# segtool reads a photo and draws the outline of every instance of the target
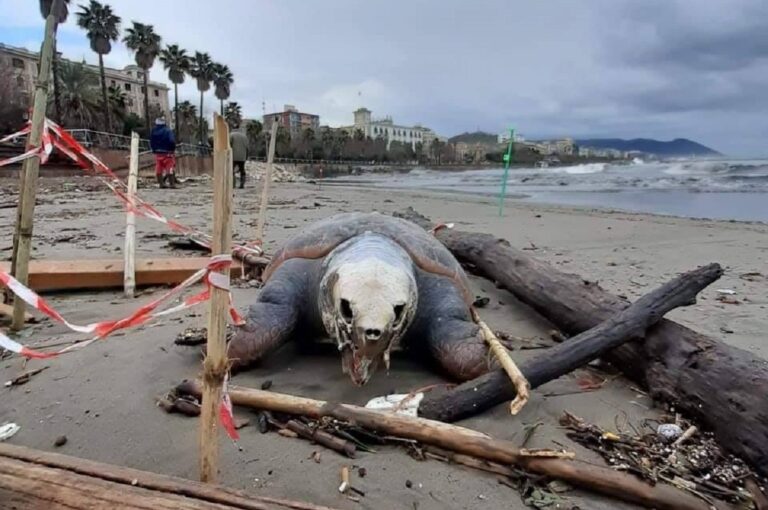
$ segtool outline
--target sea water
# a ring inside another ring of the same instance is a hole
[[[627,163],[594,163],[548,168],[511,168],[507,183],[507,195],[516,199],[534,202],[602,208],[700,218],[768,222],[768,160],[676,160],[656,162],[647,162],[637,159]],[[503,176],[503,168],[470,169],[459,171],[436,171],[417,168],[408,173],[390,174],[364,174],[356,177],[344,178],[344,182],[392,188],[417,189],[490,195],[498,194]]]

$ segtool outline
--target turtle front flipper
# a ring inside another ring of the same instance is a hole
[[[301,259],[293,259],[284,262],[271,276],[261,291],[256,302],[250,306],[246,319],[246,324],[238,330],[228,345],[228,355],[234,371],[247,367],[256,363],[291,339],[300,321],[306,318],[307,297],[310,293],[310,286],[314,280],[312,275],[318,262]]]
[[[480,376],[494,367],[479,327],[472,321],[469,308],[461,292],[450,278],[419,272],[419,303],[417,315],[410,341],[412,346],[429,355],[453,380],[464,381]]]

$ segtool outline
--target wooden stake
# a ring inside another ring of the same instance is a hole
[[[126,227],[124,257],[124,293],[126,297],[133,297],[135,288],[135,214],[132,209],[129,209],[126,218]],[[131,138],[129,171],[127,184],[128,188],[127,194],[129,202],[132,206],[137,187],[138,167],[139,137],[136,132],[132,132]]]
[[[478,313],[473,307],[471,311],[473,319],[480,327],[484,338],[490,349],[506,373],[515,388],[517,393],[514,399],[510,404],[510,413],[514,416],[522,409],[529,399],[529,391],[530,385],[523,374],[513,360],[506,349],[485,322],[481,320]]]
[[[13,275],[20,283],[27,285],[35,201],[40,162],[40,156],[34,156],[24,161],[21,174],[20,190],[17,219],[14,237],[17,241],[14,246],[15,250],[12,257]],[[27,143],[27,149],[41,146],[46,111],[51,64],[56,34],[56,12],[58,12],[60,0],[54,0],[45,24],[45,32],[35,90],[30,132]],[[14,299],[14,309],[12,329],[19,330],[24,327],[25,303],[20,299]]]
[[[217,412],[220,404],[223,384],[227,371],[226,336],[226,319],[229,303],[229,292],[223,289],[211,288],[211,292],[208,323],[207,355],[204,361],[203,384],[199,440],[200,454],[199,462],[200,478],[202,482],[215,482],[217,474],[218,458]],[[232,153],[229,143],[229,136],[227,124],[222,116],[214,113],[214,197],[212,255],[231,254],[231,210],[233,174],[232,169]]]
[[[276,135],[278,126],[278,122],[273,122],[271,128],[269,148],[265,174],[262,187],[262,192],[256,237],[256,242],[259,246],[263,245],[264,230],[267,211],[269,190],[271,179],[276,142]]]

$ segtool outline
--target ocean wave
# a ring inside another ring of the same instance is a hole
[[[550,169],[551,173],[562,173],[574,175],[600,173],[605,171],[608,165],[607,163],[588,163],[578,165],[563,167],[555,167]]]

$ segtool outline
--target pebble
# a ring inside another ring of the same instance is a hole
[[[64,445],[68,442],[68,440],[67,436],[63,435],[61,435],[55,439],[54,444],[55,447],[60,447]]]
[[[675,424],[671,423],[666,423],[658,426],[657,431],[658,434],[668,441],[673,441],[682,435],[683,431],[681,427]]]

